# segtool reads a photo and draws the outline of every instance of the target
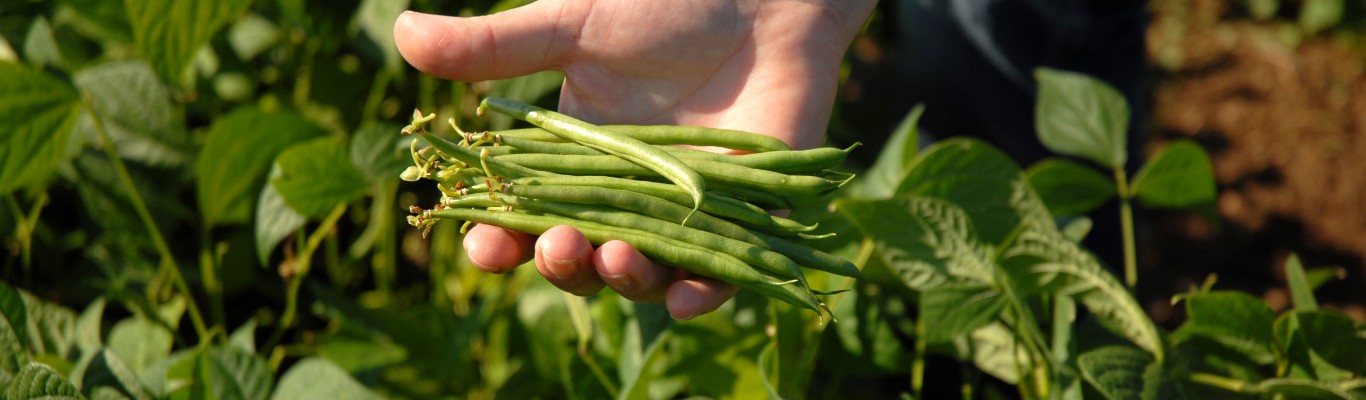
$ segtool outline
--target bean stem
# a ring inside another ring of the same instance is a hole
[[[12,193],[5,196],[7,205],[15,220],[15,235],[20,244],[21,264],[23,269],[24,281],[28,282],[31,278],[32,262],[32,233],[36,228],[39,215],[48,202],[48,196],[45,192],[38,195],[27,214],[23,212],[16,197]]]
[[[173,284],[186,297],[187,309],[192,323],[201,342],[209,339],[209,333],[192,293],[181,273],[168,244],[156,224],[122,159],[115,142],[111,140],[100,116],[89,97],[84,97],[83,101],[86,111],[90,117],[96,132],[120,182],[126,192],[134,209],[160,256],[159,268],[169,273]]]
[[[312,256],[322,242],[324,238],[330,234],[346,209],[348,204],[340,203],[332,210],[306,240],[295,259],[289,275],[286,290],[286,304],[278,324],[267,342],[266,349],[272,349],[279,344],[285,331],[292,326],[297,315],[298,294],[303,281],[310,271]]]
[[[1120,203],[1120,216],[1125,274],[1125,283],[1132,293],[1138,282],[1136,252],[1136,244],[1134,228],[1133,213],[1131,202],[1133,195],[1129,187],[1126,173],[1122,167],[1115,167],[1113,171],[1118,191],[1118,196]]]

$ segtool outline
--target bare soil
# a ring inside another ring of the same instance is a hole
[[[1161,321],[1176,313],[1165,298],[1202,282],[1211,274],[1219,276],[1215,288],[1246,290],[1260,295],[1278,309],[1289,307],[1282,269],[1286,258],[1294,251],[1308,267],[1340,266],[1338,278],[1326,284],[1317,292],[1325,306],[1341,310],[1362,321],[1366,318],[1366,169],[1366,38],[1343,29],[1306,36],[1289,18],[1255,21],[1226,0],[1155,1],[1147,39],[1154,72],[1152,147],[1183,137],[1202,143],[1211,154],[1219,190],[1215,220],[1187,213],[1151,210],[1144,212],[1142,281],[1150,312]]]

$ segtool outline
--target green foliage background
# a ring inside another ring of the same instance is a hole
[[[1360,398],[1366,372],[1363,324],[1317,308],[1311,290],[1328,275],[1288,265],[1297,309],[1278,315],[1248,294],[1196,288],[1184,298],[1190,318],[1175,332],[1155,327],[1129,293],[1134,281],[1122,282],[1077,244],[1090,222],[1080,215],[1111,199],[1157,207],[1199,207],[1214,197],[1208,157],[1196,144],[1178,142],[1158,152],[1130,182],[1121,170],[1127,108],[1113,91],[1084,76],[1041,69],[1040,132],[1050,149],[1077,158],[1052,160],[1025,169],[983,142],[953,138],[922,150],[915,131],[918,108],[891,132],[887,146],[850,162],[863,176],[830,202],[799,207],[793,217],[839,234],[820,245],[862,266],[867,282],[813,273],[812,286],[849,292],[830,297],[838,324],[746,292],[713,314],[674,322],[659,305],[630,303],[607,291],[586,299],[560,293],[527,267],[503,276],[478,272],[461,253],[459,226],[441,223],[426,240],[402,224],[407,205],[432,202],[435,188],[400,182],[409,144],[396,134],[414,107],[477,130],[509,128],[511,119],[472,117],[476,99],[495,96],[550,105],[562,77],[555,73],[471,84],[440,81],[407,68],[392,45],[392,22],[403,9],[474,16],[515,7],[522,1],[52,0],[0,4],[0,225],[8,248],[0,278],[0,398],[435,398],[908,397],[1139,398],[1273,396]]]

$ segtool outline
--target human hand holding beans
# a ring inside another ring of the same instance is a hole
[[[407,61],[416,68],[442,78],[463,81],[504,79],[545,70],[558,70],[567,75],[559,98],[560,112],[594,123],[691,125],[733,129],[769,134],[798,149],[820,146],[833,104],[841,56],[872,8],[875,0],[665,1],[613,0],[542,0],[523,7],[487,16],[464,18],[404,13],[395,24],[396,45]],[[664,302],[672,316],[684,320],[716,309],[734,294],[736,288],[709,278],[693,276],[653,262],[626,243],[612,240],[595,249],[580,232],[562,225],[535,237],[480,224],[468,232],[463,243],[473,263],[485,271],[503,273],[533,257],[538,271],[557,287],[574,294],[589,295],[607,286],[631,301]]]

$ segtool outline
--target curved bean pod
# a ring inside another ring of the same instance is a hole
[[[672,155],[640,141],[602,129],[596,126],[553,111],[510,100],[497,98],[485,98],[477,109],[482,116],[485,109],[492,109],[498,112],[524,120],[556,135],[605,153],[617,156],[643,168],[652,171],[678,185],[691,196],[694,202],[692,213],[682,219],[683,223],[699,210],[704,200],[706,182],[701,175]]]

